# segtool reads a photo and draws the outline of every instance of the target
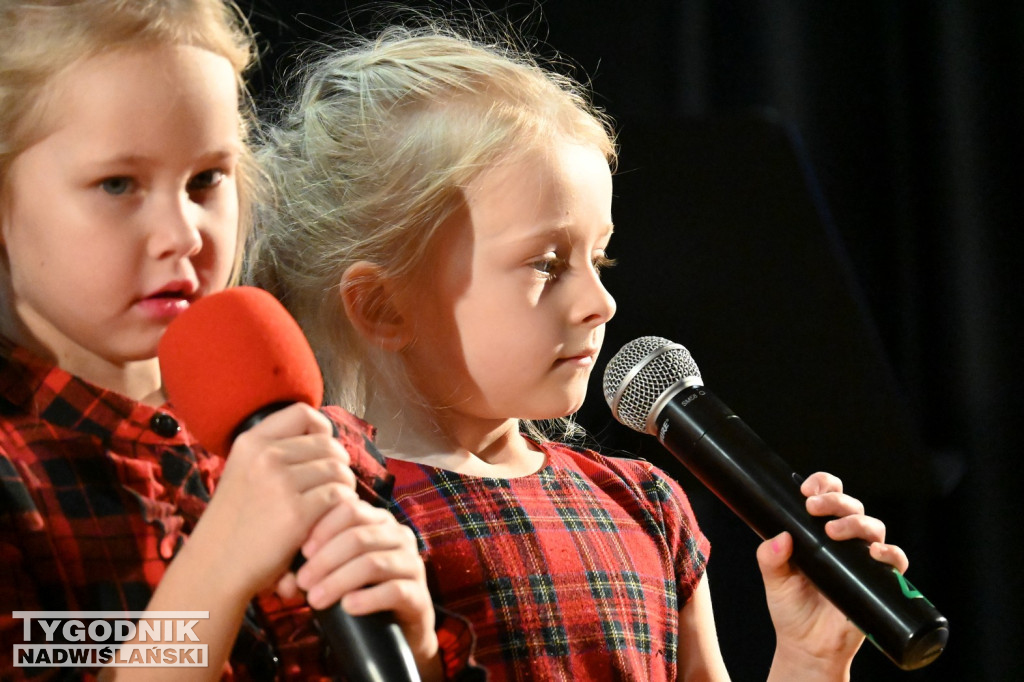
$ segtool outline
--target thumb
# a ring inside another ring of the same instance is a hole
[[[783,532],[776,536],[768,539],[759,545],[756,554],[759,566],[766,585],[771,581],[780,581],[792,574],[792,568],[787,564],[792,555],[793,545],[792,536],[787,532]]]

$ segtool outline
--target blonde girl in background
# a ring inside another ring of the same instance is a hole
[[[247,143],[247,104],[241,77],[253,54],[252,38],[234,6],[221,0],[0,0],[0,624],[0,676],[95,677],[96,667],[75,670],[24,668],[11,658],[15,645],[27,642],[19,611],[209,611],[192,630],[207,647],[209,666],[188,671],[194,678],[316,677],[324,651],[298,587],[308,590],[314,606],[324,607],[344,596],[352,613],[394,609],[423,669],[436,670],[438,656],[433,614],[413,536],[387,513],[356,498],[356,477],[371,480],[385,474],[364,444],[365,425],[348,416],[335,439],[328,418],[303,405],[282,409],[238,438],[228,459],[202,449],[165,404],[156,350],[165,327],[196,300],[227,286],[238,263],[256,176]],[[181,669],[118,668],[118,677],[181,678]],[[288,570],[300,546],[329,582]],[[312,528],[330,522],[332,557],[307,542]],[[47,642],[40,630],[27,641]]]
[[[715,632],[706,564],[710,548],[679,485],[649,462],[611,457],[546,438],[533,422],[563,418],[579,409],[615,303],[600,281],[612,234],[612,174],[616,154],[611,126],[576,83],[502,42],[483,43],[443,27],[393,27],[344,49],[324,49],[299,72],[295,97],[287,102],[260,155],[275,188],[274,200],[259,209],[248,276],[282,300],[304,327],[322,366],[330,398],[376,426],[376,440],[395,479],[394,508],[417,530],[435,602],[469,619],[477,637],[475,656],[493,680],[727,680]],[[863,635],[788,563],[792,538],[784,534],[762,543],[757,553],[778,641],[769,680],[845,680]],[[908,560],[898,547],[884,543],[884,527],[830,475],[817,472],[802,484],[810,514],[839,517],[827,524],[832,538],[866,538],[875,558],[904,570]]]

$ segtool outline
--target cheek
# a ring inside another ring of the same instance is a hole
[[[226,203],[215,217],[217,227],[215,231],[219,236],[219,240],[223,243],[228,253],[235,254],[240,247],[242,226],[241,221],[241,209],[238,203],[237,195],[233,195],[232,200]],[[247,220],[251,222],[251,218]]]
[[[509,387],[535,379],[540,356],[545,347],[542,341],[543,336],[534,323],[514,315],[496,314],[493,310],[480,316],[480,322],[464,332],[461,340],[472,375],[482,382]]]
[[[510,311],[502,309],[496,298],[486,297],[478,297],[474,300],[465,301],[455,309],[455,319],[460,343],[465,351],[479,359],[485,359],[490,356],[501,356],[516,346],[516,334],[526,333],[526,330],[517,329]]]
[[[225,281],[239,257],[242,241],[239,234],[239,216],[237,208],[228,207],[217,213],[212,215],[209,227],[203,237],[203,245],[202,250],[197,259],[199,266],[212,276],[217,277]]]
[[[18,202],[18,207],[10,207],[5,200],[3,207],[3,213],[0,217],[0,242],[8,252],[10,258],[25,250],[26,245],[30,247],[46,240],[48,235],[45,231],[35,228],[35,224],[47,224],[46,215],[42,215],[40,220],[39,211],[33,206],[26,207],[24,201]]]

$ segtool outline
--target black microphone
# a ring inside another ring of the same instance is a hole
[[[926,666],[942,653],[948,637],[948,620],[895,569],[871,558],[867,542],[858,540],[836,541],[828,537],[824,528],[826,518],[811,516],[806,510],[806,497],[798,490],[803,478],[796,473],[757,436],[738,416],[704,387],[699,370],[687,349],[664,338],[648,336],[629,342],[608,362],[603,379],[603,393],[616,419],[631,429],[656,436],[677,459],[763,539],[787,530],[794,538],[793,563],[895,664],[906,671]]]
[[[157,350],[167,397],[192,434],[211,451],[226,456],[235,437],[275,411],[299,401],[319,409],[324,387],[315,356],[297,322],[270,293],[253,287],[235,287],[200,299],[168,326]],[[408,643],[389,612],[353,617],[336,604],[324,610],[314,610],[335,665],[348,681],[359,682],[419,682],[420,678]],[[300,552],[293,569],[304,560]]]

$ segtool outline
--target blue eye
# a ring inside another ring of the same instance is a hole
[[[551,274],[554,268],[555,260],[541,260],[533,263],[532,266],[535,270],[545,274]]]
[[[102,180],[100,184],[101,189],[108,194],[115,196],[119,196],[129,192],[134,188],[134,183],[132,179],[127,177],[112,177]]]
[[[553,253],[546,255],[540,259],[531,263],[531,267],[538,272],[550,279],[556,277],[564,267],[564,261]]]

